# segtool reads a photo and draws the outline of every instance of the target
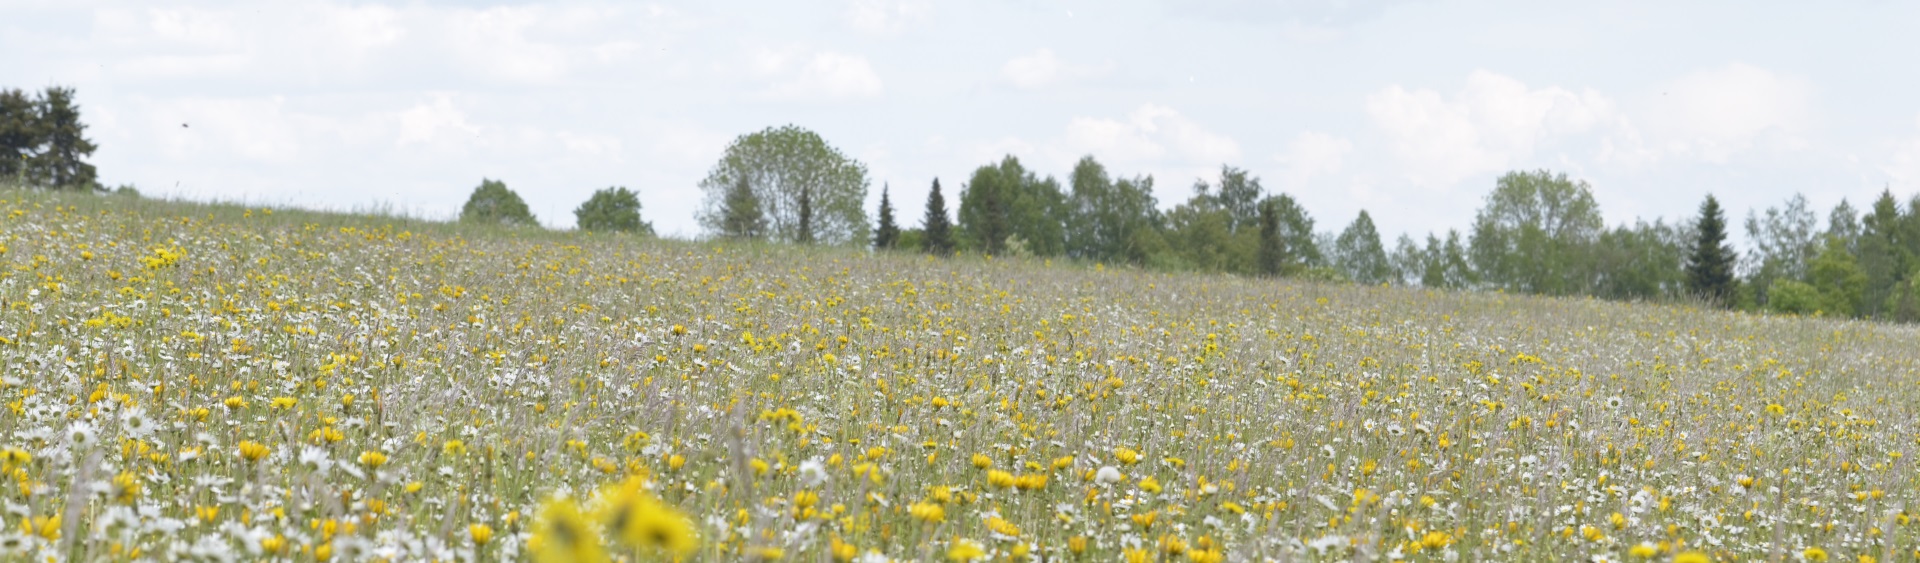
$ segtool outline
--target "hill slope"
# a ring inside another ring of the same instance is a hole
[[[32,553],[92,558],[132,552],[167,560],[203,552],[255,557],[528,557],[530,548],[592,555],[593,533],[564,507],[658,525],[659,535],[600,529],[615,557],[642,557],[683,524],[697,531],[693,559],[854,557],[874,551],[894,558],[1167,555],[1193,560],[1385,557],[1533,560],[1605,554],[1616,559],[1695,551],[1742,559],[1817,549],[1836,558],[1912,556],[1916,533],[1905,512],[1920,490],[1906,453],[1916,444],[1920,346],[1912,327],[1736,315],[1669,307],[1054,267],[1019,261],[863,254],[829,249],[738,247],[484,229],[374,218],[8,191],[1,220],[0,341],[3,463],[19,486],[3,488],[1,559]],[[650,494],[615,486],[645,482]]]

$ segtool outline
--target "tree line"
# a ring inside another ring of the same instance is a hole
[[[1743,255],[1728,245],[1726,213],[1710,194],[1692,216],[1670,223],[1663,219],[1607,227],[1588,184],[1548,170],[1510,172],[1498,178],[1467,231],[1402,235],[1389,247],[1364,209],[1339,232],[1317,231],[1315,220],[1290,194],[1269,191],[1249,171],[1223,164],[1216,178],[1196,180],[1187,199],[1162,210],[1151,176],[1112,174],[1092,156],[1081,158],[1062,182],[1029,169],[1013,156],[977,167],[955,191],[952,211],[939,178],[933,179],[917,228],[902,225],[887,186],[871,221],[864,209],[869,187],[866,167],[806,129],[790,125],[745,134],[732,141],[699,186],[705,198],[695,218],[709,236],[725,239],[872,247],[880,251],[1054,257],[1173,271],[1216,272],[1442,288],[1630,300],[1692,300],[1743,310],[1920,321],[1920,193],[1903,203],[1886,189],[1863,211],[1844,200],[1827,214],[1824,226],[1801,194],[1744,219],[1748,247]],[[32,95],[18,89],[0,90],[0,182],[30,187],[104,191],[86,158],[94,151],[70,88],[51,87]],[[653,234],[636,192],[616,185],[596,192],[573,211],[579,230]],[[500,180],[484,179],[461,209],[461,222],[538,227],[526,203]]]
[[[1691,216],[1671,222],[1661,219],[1607,227],[1588,184],[1548,170],[1514,171],[1499,177],[1466,231],[1402,235],[1389,247],[1364,209],[1338,232],[1316,230],[1315,219],[1291,195],[1265,190],[1258,176],[1223,164],[1216,178],[1197,180],[1188,198],[1164,211],[1154,195],[1152,176],[1112,174],[1091,155],[1079,160],[1063,181],[1031,171],[1014,156],[977,167],[954,192],[958,207],[949,213],[946,189],[933,178],[917,228],[903,226],[889,188],[883,185],[877,214],[870,222],[861,206],[869,189],[864,166],[805,129],[785,125],[738,137],[700,185],[706,196],[698,220],[711,237],[797,243],[869,245],[880,251],[1056,257],[1157,269],[1291,277],[1438,288],[1655,301],[1697,300],[1717,307],[1920,322],[1920,194],[1902,204],[1887,189],[1863,212],[1844,200],[1829,213],[1824,229],[1802,195],[1744,220],[1749,247],[1743,256],[1729,245],[1726,212],[1710,194]]]

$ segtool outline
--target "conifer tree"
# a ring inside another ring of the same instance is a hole
[[[1268,276],[1277,276],[1281,274],[1283,266],[1286,262],[1285,243],[1280,232],[1280,221],[1276,203],[1272,200],[1261,201],[1258,207],[1259,237],[1259,269],[1261,274]]]
[[[875,232],[874,245],[875,249],[891,249],[898,243],[899,231],[894,218],[894,212],[890,202],[889,187],[884,185],[877,220],[878,226]]]
[[[1722,306],[1727,305],[1733,293],[1734,276],[1733,271],[1735,256],[1730,246],[1726,244],[1726,226],[1723,211],[1713,195],[1709,195],[1700,207],[1700,216],[1696,224],[1696,240],[1687,262],[1687,288],[1692,294],[1700,296]]]
[[[929,193],[923,223],[924,232],[922,246],[928,253],[939,255],[951,254],[953,247],[953,238],[950,221],[938,179],[936,178]]]
[[[84,161],[97,148],[84,134],[85,125],[81,123],[78,106],[73,103],[74,90],[70,88],[49,87],[39,101],[39,137],[45,143],[29,163],[29,182],[35,185],[58,189],[98,190],[95,166]]]
[[[760,239],[766,234],[766,220],[761,208],[758,196],[752,189],[746,177],[740,176],[729,188],[722,202],[721,217],[719,232],[724,238],[741,239]]]

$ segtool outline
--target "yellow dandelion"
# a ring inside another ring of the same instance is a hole
[[[597,518],[619,541],[632,546],[658,550],[680,558],[689,555],[697,548],[698,538],[692,523],[682,514],[658,499],[644,488],[644,478],[632,477],[602,493],[604,501]]]
[[[528,545],[534,561],[541,563],[566,563],[571,562],[596,563],[608,560],[601,540],[572,499],[560,498],[547,501],[535,521],[533,533]]]
[[[949,561],[964,563],[986,557],[986,550],[979,544],[967,539],[956,539],[951,543],[946,555]]]

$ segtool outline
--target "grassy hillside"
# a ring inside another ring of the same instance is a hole
[[[864,558],[937,559],[1339,560],[1398,557],[1421,560],[1858,558],[1907,559],[1916,556],[1914,451],[1920,435],[1920,340],[1912,327],[1742,315],[1668,307],[1120,271],[974,258],[946,260],[823,249],[705,245],[108,197],[0,191],[0,404],[0,448],[8,485],[0,490],[0,559],[226,556],[287,559],[529,558],[539,553],[643,560],[678,553],[695,560]]]

